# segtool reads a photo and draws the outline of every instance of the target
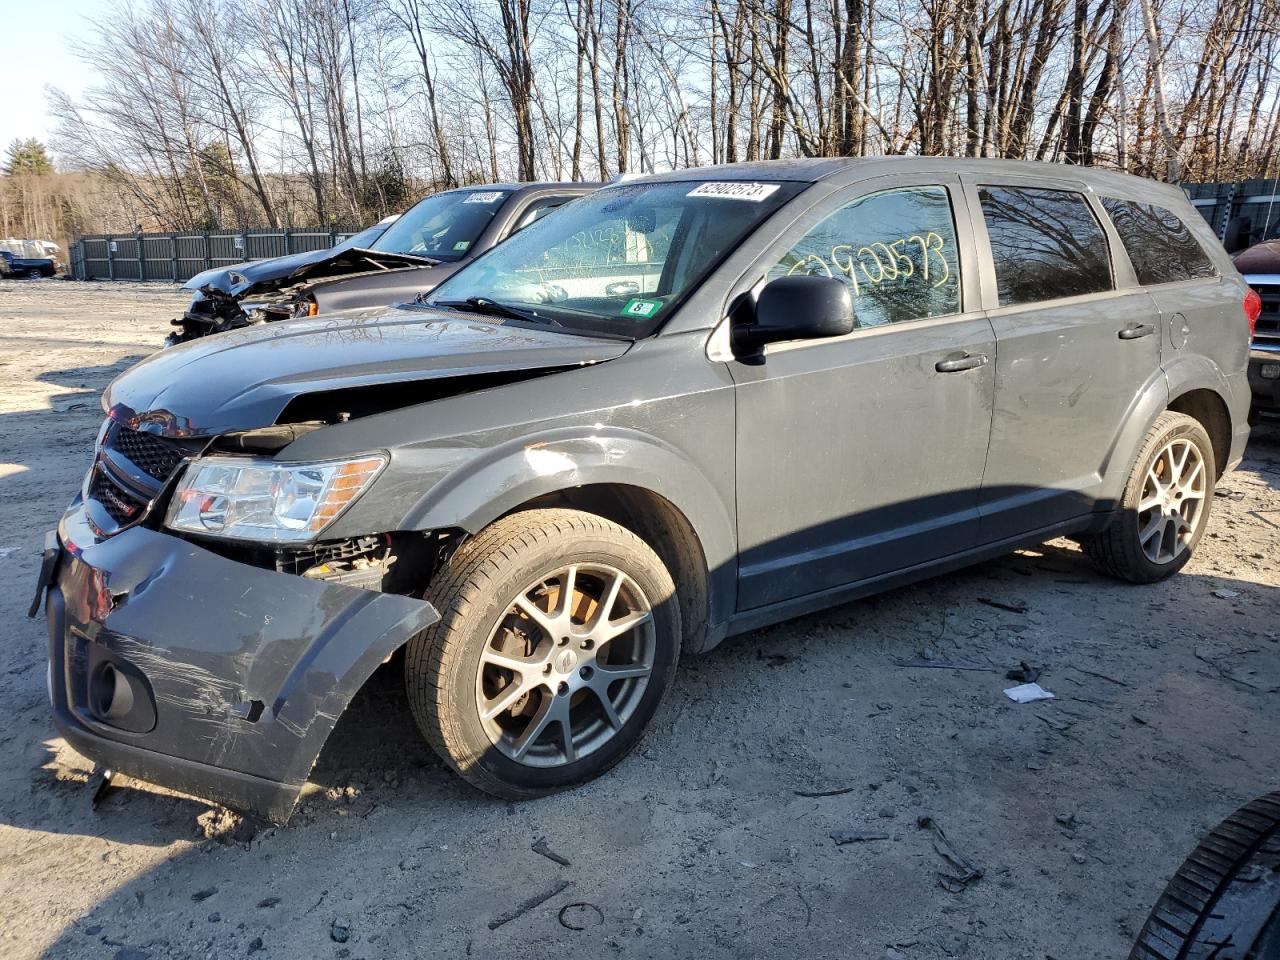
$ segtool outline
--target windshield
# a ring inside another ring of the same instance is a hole
[[[528,319],[589,332],[638,338],[649,335],[753,229],[805,187],[804,183],[768,182],[679,181],[612,186],[578,199],[523,230],[437,286],[427,303],[458,308],[508,306],[528,314]]]
[[[379,224],[370,227],[360,232],[355,234],[331,248],[332,252],[336,253],[356,248],[367,249],[388,229],[385,225]]]
[[[369,249],[390,253],[415,254],[441,260],[458,260],[465,255],[510,195],[510,190],[477,189],[451,191],[430,196],[422,200],[389,226],[383,234]]]

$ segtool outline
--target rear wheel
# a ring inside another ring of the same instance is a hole
[[[1152,583],[1174,574],[1189,561],[1205,529],[1211,507],[1216,470],[1212,444],[1202,424],[1185,414],[1165,412],[1155,421],[1135,461],[1119,508],[1104,531],[1081,542],[1087,556],[1102,572],[1136,583]]]
[[[27,277],[31,279],[40,279],[42,276],[42,272],[37,268],[32,268],[27,271]]]
[[[673,681],[680,643],[679,612],[670,575],[648,545],[626,529],[594,515],[571,510],[536,510],[504,517],[463,545],[435,579],[426,596],[441,614],[441,621],[409,643],[405,674],[412,712],[430,745],[465,779],[487,792],[513,799],[537,796],[597,777],[634,748]]]

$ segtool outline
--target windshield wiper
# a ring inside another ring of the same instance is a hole
[[[564,326],[560,322],[550,317],[541,315],[483,297],[474,296],[461,301],[440,301],[437,305],[458,309],[467,309],[480,313],[537,323],[558,326]]]
[[[415,253],[395,251],[383,251],[370,248],[349,248],[347,252],[372,255],[365,258],[370,259],[380,256],[399,258],[419,262],[427,266],[437,266],[444,261],[437,258]]]

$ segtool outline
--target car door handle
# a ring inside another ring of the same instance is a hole
[[[1151,335],[1156,332],[1156,327],[1152,324],[1133,324],[1121,329],[1118,333],[1119,340],[1133,340]]]
[[[983,366],[988,363],[988,356],[979,354],[975,355],[966,354],[939,361],[935,364],[935,371],[942,373],[960,372]]]

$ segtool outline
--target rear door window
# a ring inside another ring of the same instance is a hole
[[[800,273],[838,278],[849,286],[859,326],[865,328],[953,314],[961,311],[960,276],[955,229],[948,192],[943,186],[921,186],[886,191],[866,196],[845,205],[808,232],[770,271],[769,279]]]
[[[1217,270],[1184,221],[1174,213],[1159,206],[1116,198],[1103,198],[1102,203],[1113,222],[1132,263],[1138,280],[1144,286],[1193,279],[1217,277]]]
[[[1105,234],[1093,214],[1083,194],[1074,191],[1008,186],[981,186],[980,199],[994,263],[1000,307],[1033,303],[1111,290],[1112,284],[1109,250]]]

